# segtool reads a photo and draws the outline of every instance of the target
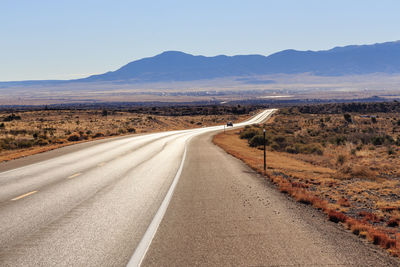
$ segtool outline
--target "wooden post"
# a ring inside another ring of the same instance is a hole
[[[266,171],[266,131],[264,127],[263,131],[264,141],[264,174]]]

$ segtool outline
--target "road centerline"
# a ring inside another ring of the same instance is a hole
[[[26,193],[22,195],[16,197],[12,199],[11,200],[11,201],[15,201],[26,197],[33,194],[37,193],[39,191],[33,191]]]
[[[76,173],[68,177],[67,178],[67,179],[71,179],[76,177],[82,174],[83,173],[79,172],[77,173]]]
[[[161,222],[168,207],[169,203],[171,200],[176,186],[178,182],[182,172],[186,157],[188,140],[186,141],[180,165],[170,187],[165,197],[147,229],[141,240],[135,250],[130,260],[127,265],[127,267],[141,266],[141,264],[147,252]]]

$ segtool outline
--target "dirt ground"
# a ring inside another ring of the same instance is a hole
[[[290,194],[300,202],[312,205],[324,211],[330,220],[339,222],[356,234],[388,249],[394,255],[399,255],[400,247],[400,170],[399,147],[396,139],[399,131],[396,114],[351,114],[351,120],[346,121],[343,114],[318,115],[314,114],[293,114],[280,112],[267,124],[215,135],[214,142],[231,154],[241,159],[259,172],[263,174],[263,151],[255,136],[262,135],[262,128],[267,129],[267,168],[265,175],[278,185],[281,192]]]
[[[138,133],[146,133],[204,127],[208,126],[224,124],[228,121],[240,121],[248,118],[251,114],[231,114],[227,113],[222,115],[176,115],[175,113],[169,116],[148,114],[134,113],[128,111],[96,110],[42,110],[28,111],[7,111],[0,112],[0,162],[34,154],[39,153],[74,143],[114,136]],[[191,113],[182,109],[177,113]]]

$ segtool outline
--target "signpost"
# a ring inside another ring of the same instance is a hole
[[[264,174],[266,170],[266,131],[264,127],[263,131],[264,141]]]

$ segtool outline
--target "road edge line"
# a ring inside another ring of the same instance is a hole
[[[152,220],[145,233],[139,243],[130,259],[126,267],[132,267],[141,266],[143,260],[151,244],[154,237],[165,214],[173,195],[176,186],[180,178],[183,168],[186,157],[187,150],[187,146],[189,139],[188,139],[185,144],[184,152],[182,158],[180,166],[166,195],[155,215]]]

